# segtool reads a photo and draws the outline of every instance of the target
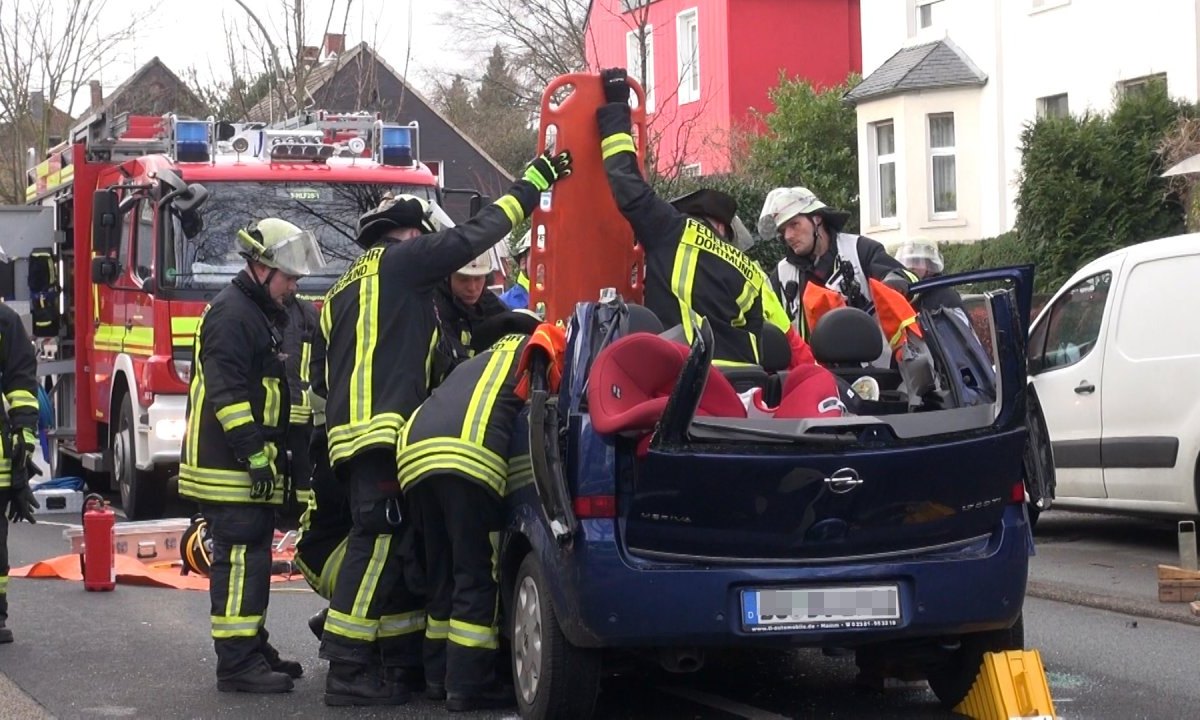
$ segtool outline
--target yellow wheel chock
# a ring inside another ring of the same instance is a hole
[[[1011,651],[985,653],[979,673],[969,693],[954,711],[975,720],[1013,720],[1018,719],[1057,720],[1046,675],[1039,652],[1035,650],[1015,650]]]

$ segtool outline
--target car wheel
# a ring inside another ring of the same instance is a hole
[[[966,635],[962,637],[960,647],[936,665],[927,668],[927,677],[930,687],[945,708],[955,708],[969,693],[981,668],[985,653],[1024,649],[1023,616],[1019,615],[1013,626],[1009,628]]]
[[[137,469],[134,419],[131,400],[127,395],[122,401],[117,420],[110,442],[113,482],[119,490],[124,513],[129,520],[149,519],[161,517],[164,507],[166,490],[154,472],[143,472]]]
[[[530,553],[524,559],[517,574],[511,607],[512,649],[513,672],[520,715],[526,719],[570,718],[583,720],[592,717],[599,687],[600,675],[600,657],[598,651],[574,647],[563,635],[542,569],[534,553]]]

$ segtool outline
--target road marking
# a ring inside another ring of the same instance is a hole
[[[700,704],[704,705],[751,720],[790,720],[787,716],[777,714],[723,697],[687,688],[661,686],[656,688],[663,692]]]

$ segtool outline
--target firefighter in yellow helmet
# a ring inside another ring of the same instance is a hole
[[[282,660],[269,642],[265,624],[276,513],[285,496],[287,477],[283,443],[290,407],[282,347],[286,316],[283,304],[296,290],[298,280],[325,265],[314,235],[278,218],[265,218],[238,233],[237,240],[247,265],[203,312],[194,340],[194,371],[189,390],[179,481],[180,496],[199,502],[213,541],[210,594],[211,630],[217,657],[218,690],[263,693],[288,692],[302,672],[299,663]]]
[[[328,291],[321,313],[321,329],[326,342],[327,381],[326,412],[330,460],[337,479],[348,485],[353,524],[326,620],[320,656],[330,662],[324,702],[333,705],[392,705],[404,703],[414,686],[392,669],[420,668],[420,647],[425,624],[423,601],[404,586],[402,554],[397,551],[404,517],[396,474],[395,447],[406,421],[430,392],[438,333],[433,294],[447,276],[503,239],[533,210],[542,192],[571,171],[569,153],[536,157],[510,191],[457,228],[436,205],[413,195],[390,197],[360,218],[356,242],[366,250]],[[380,662],[388,672],[377,672]]]

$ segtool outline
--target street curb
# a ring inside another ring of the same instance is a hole
[[[1104,610],[1133,616],[1167,621],[1191,625],[1200,626],[1200,618],[1186,613],[1182,615],[1142,601],[1097,594],[1076,588],[1059,584],[1031,580],[1027,582],[1026,596]],[[1174,604],[1186,609],[1186,604]]]
[[[4,673],[0,672],[0,702],[0,720],[18,719],[22,720],[43,719],[53,720],[54,716],[32,696],[25,692]]]

